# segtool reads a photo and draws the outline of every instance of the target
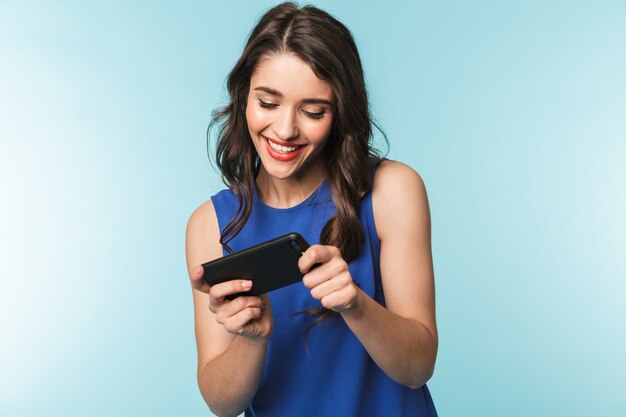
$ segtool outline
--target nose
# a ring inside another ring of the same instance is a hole
[[[278,112],[277,117],[274,121],[272,126],[274,133],[277,137],[277,139],[281,140],[286,141],[297,138],[299,133],[296,118],[295,110],[288,108],[284,108]]]

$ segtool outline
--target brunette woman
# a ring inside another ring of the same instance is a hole
[[[426,382],[433,374],[438,342],[436,323],[429,209],[425,187],[419,175],[407,165],[381,158],[371,144],[372,126],[361,61],[350,31],[341,23],[319,8],[284,3],[269,10],[253,29],[242,54],[228,78],[229,104],[214,115],[213,127],[219,127],[216,160],[227,187],[195,210],[188,221],[186,240],[187,262],[193,291],[200,391],[213,413],[222,416],[326,416],[437,416]],[[298,261],[304,281],[259,297],[241,296],[231,301],[226,296],[251,289],[251,281],[235,280],[210,287],[202,280],[202,263],[289,232],[299,232],[312,245]]]

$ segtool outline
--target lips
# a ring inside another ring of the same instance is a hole
[[[281,142],[275,140],[264,137],[266,144],[266,148],[269,155],[274,159],[283,162],[287,162],[292,160],[296,158],[301,152],[305,145],[296,144],[292,144]],[[270,143],[271,141],[276,147],[280,147],[283,149],[276,149],[271,146]],[[295,147],[295,150],[283,151],[287,148],[291,149]]]

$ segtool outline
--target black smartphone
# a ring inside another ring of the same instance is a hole
[[[251,290],[226,297],[232,300],[240,295],[249,295],[256,296],[301,281],[303,276],[298,267],[298,261],[303,252],[307,250],[310,246],[300,234],[294,232],[270,240],[212,261],[202,264],[204,271],[203,278],[209,285],[213,285],[234,279],[252,280],[253,284]]]

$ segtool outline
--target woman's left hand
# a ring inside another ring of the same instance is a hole
[[[306,250],[299,260],[298,265],[301,272],[305,274],[303,278],[304,285],[309,288],[312,297],[320,301],[323,306],[336,312],[341,312],[354,309],[358,305],[359,292],[353,281],[346,262],[342,257],[339,249],[333,246],[319,245],[313,245]],[[316,264],[318,265],[311,269]]]

